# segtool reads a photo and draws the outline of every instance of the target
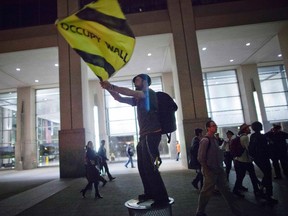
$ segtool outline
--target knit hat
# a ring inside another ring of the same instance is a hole
[[[147,81],[149,87],[151,84],[151,79],[149,75],[145,74],[139,74],[135,76],[132,81],[134,82],[132,83],[135,83],[135,79],[138,77],[142,78],[142,79]]]

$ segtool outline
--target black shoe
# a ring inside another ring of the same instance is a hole
[[[247,192],[248,190],[249,189],[243,186],[242,185],[239,189],[240,191]]]
[[[234,194],[239,197],[242,198],[246,197],[238,191],[237,190],[233,190],[233,194]]]
[[[195,189],[199,190],[198,184],[194,181],[191,182],[191,183]]]
[[[274,178],[275,180],[282,179],[282,176],[275,176]]]
[[[142,194],[138,196],[138,200],[141,202],[151,199],[152,199],[152,196],[144,194]]]
[[[155,200],[155,202],[151,204],[151,207],[162,207],[170,204],[168,203],[170,202],[169,199],[164,199],[166,200]]]
[[[117,178],[115,177],[111,177],[109,180],[111,181]]]
[[[265,197],[263,193],[261,192],[263,191],[258,190],[260,191],[254,191],[254,194],[256,198],[264,198]]]
[[[100,198],[102,199],[103,197],[99,194],[95,194],[95,199]]]
[[[197,212],[196,216],[208,216],[206,215],[208,214],[204,213]]]
[[[86,198],[85,195],[85,190],[83,189],[79,192],[82,193],[82,197],[85,198]]]
[[[267,200],[267,204],[272,205],[278,204],[278,200],[275,199],[271,197],[267,197],[266,200]]]
[[[103,188],[107,183],[107,181],[104,181],[102,185]]]

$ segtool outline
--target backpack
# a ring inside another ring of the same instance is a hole
[[[161,124],[162,134],[166,134],[168,138],[168,143],[170,143],[171,137],[171,133],[175,131],[177,127],[176,128],[176,123],[175,112],[177,111],[178,107],[176,103],[174,101],[167,93],[163,92],[156,92],[156,94],[158,102],[158,116],[160,124]]]
[[[129,157],[130,155],[131,157],[134,156],[134,152],[132,148],[133,147],[128,147],[127,153]]]
[[[238,157],[240,157],[243,153],[245,149],[245,148],[242,147],[240,140],[240,136],[236,136],[236,138],[233,138],[231,141],[230,146],[229,144],[230,152],[233,158]]]
[[[198,137],[196,137],[192,140],[192,144],[190,148],[190,158],[188,166],[189,166],[189,169],[200,169],[201,167],[201,166],[197,158],[198,157],[198,153],[199,145],[200,141]]]
[[[198,160],[198,154],[200,142],[202,140],[200,140],[196,137],[193,141],[192,145],[190,149],[190,158],[188,166],[189,169],[200,169],[201,167],[201,165]],[[211,145],[210,138],[208,136],[204,136],[203,138],[207,138],[209,142],[206,151],[206,158],[208,153],[208,152]]]

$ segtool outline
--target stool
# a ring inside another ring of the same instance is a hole
[[[129,216],[172,216],[172,204],[174,203],[174,199],[170,197],[169,198],[169,203],[166,204],[168,205],[158,206],[152,206],[150,205],[154,203],[154,200],[151,199],[144,202],[138,203],[140,201],[137,199],[132,199],[125,202],[125,206],[128,208]]]

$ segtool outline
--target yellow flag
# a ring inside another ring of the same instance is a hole
[[[57,29],[74,50],[78,53],[100,80],[104,81],[108,79],[116,73],[120,69],[127,64],[131,57],[135,46],[135,37],[126,20],[117,0],[98,0],[86,5],[80,10],[74,14],[56,22]]]

